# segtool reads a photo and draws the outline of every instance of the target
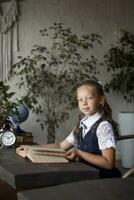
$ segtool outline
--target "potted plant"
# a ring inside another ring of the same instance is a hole
[[[104,61],[106,68],[108,72],[111,72],[111,78],[108,83],[106,83],[105,88],[105,89],[108,93],[111,89],[112,90],[120,93],[128,103],[133,103],[134,101],[134,34],[131,34],[127,32],[120,30],[117,34],[118,41],[117,44],[111,46],[111,47],[108,52],[104,57]],[[127,138],[132,138],[134,134],[134,113],[132,109],[132,112],[120,112],[118,117],[119,121],[120,129],[120,134],[124,136],[125,135],[131,135],[126,137]],[[134,163],[134,158],[133,147],[134,141],[132,140],[130,141],[124,141],[120,144],[122,145],[123,165],[125,167],[131,167]],[[127,154],[126,150],[128,150]]]
[[[18,106],[17,102],[13,102],[11,99],[15,93],[13,92],[8,91],[10,90],[10,86],[7,84],[6,84],[2,81],[0,81],[0,124],[1,126],[3,122],[8,119],[9,116],[14,115],[18,115],[18,113],[17,106]]]
[[[77,34],[72,32],[71,28],[67,28],[61,23],[55,23],[50,27],[46,28],[40,31],[40,33],[43,38],[44,44],[40,45],[38,44],[33,46],[33,48],[30,53],[27,57],[18,57],[19,61],[16,63],[14,65],[11,72],[11,76],[16,76],[20,77],[20,82],[18,82],[18,86],[20,89],[26,87],[26,92],[23,99],[27,105],[33,112],[37,114],[44,113],[44,120],[38,119],[38,122],[40,122],[42,129],[45,125],[47,128],[47,137],[48,143],[55,142],[55,137],[56,129],[60,123],[65,121],[69,116],[69,111],[76,107],[76,103],[74,99],[74,92],[76,88],[77,84],[86,79],[92,78],[96,78],[98,74],[96,67],[97,63],[97,59],[92,55],[92,51],[93,45],[101,44],[101,36],[97,34],[85,35],[80,36]]]
[[[105,86],[106,91],[112,90],[120,93],[124,98],[127,102],[132,103],[134,100],[134,35],[127,32],[122,33],[122,35],[119,31],[118,36],[119,40],[116,45],[112,45],[108,52],[104,57],[105,58],[104,61],[106,65],[106,68],[108,72],[112,72],[112,77],[110,81]]]

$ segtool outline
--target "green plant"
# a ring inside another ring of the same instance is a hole
[[[104,58],[104,62],[106,66],[107,71],[112,73],[112,77],[111,79],[105,86],[106,91],[108,92],[111,90],[119,92],[124,98],[127,102],[133,102],[134,100],[134,35],[127,32],[123,32],[125,33],[119,35],[123,37],[118,38],[120,39],[117,43],[116,45],[112,45],[108,52],[105,56]]]
[[[14,114],[17,115],[18,115],[17,106],[18,104],[12,101],[11,100],[11,99],[15,93],[13,92],[9,92],[10,88],[11,87],[7,84],[6,84],[2,81],[0,81],[0,123],[4,122],[9,116]]]
[[[35,45],[31,51],[29,56],[25,57],[19,57],[19,61],[13,66],[11,73],[12,76],[20,76],[20,82],[18,82],[19,88],[26,87],[26,93],[23,98],[25,102],[33,112],[37,114],[44,113],[44,120],[38,119],[42,128],[47,125],[47,135],[48,143],[55,142],[55,137],[56,129],[60,123],[65,121],[69,116],[69,110],[70,110],[76,107],[76,101],[75,103],[74,93],[78,84],[82,81],[86,79],[94,78],[95,79],[98,74],[97,67],[97,59],[92,55],[91,50],[93,48],[93,44],[101,44],[101,37],[97,34],[85,35],[79,36],[72,32],[71,28],[65,28],[62,23],[55,23],[50,27],[39,32],[44,39],[44,45]]]

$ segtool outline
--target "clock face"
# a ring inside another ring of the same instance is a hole
[[[6,131],[2,133],[1,138],[1,143],[5,146],[10,146],[14,144],[16,140],[16,138],[13,132],[11,131]]]

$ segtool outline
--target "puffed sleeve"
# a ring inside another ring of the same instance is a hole
[[[96,136],[97,134],[98,140],[99,149],[102,150],[113,147],[115,150],[116,148],[115,138],[114,135],[112,125],[107,121],[103,121],[103,123],[102,121],[97,129]]]
[[[78,141],[76,137],[74,136],[73,131],[66,137],[66,138],[68,142],[74,146],[74,147],[78,147]]]

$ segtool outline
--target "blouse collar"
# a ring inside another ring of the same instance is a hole
[[[86,116],[81,119],[80,123],[80,127],[84,127],[83,126],[88,129],[89,128],[97,121],[102,117],[100,113],[96,112],[98,113],[96,113],[91,116],[86,117],[88,116]]]

